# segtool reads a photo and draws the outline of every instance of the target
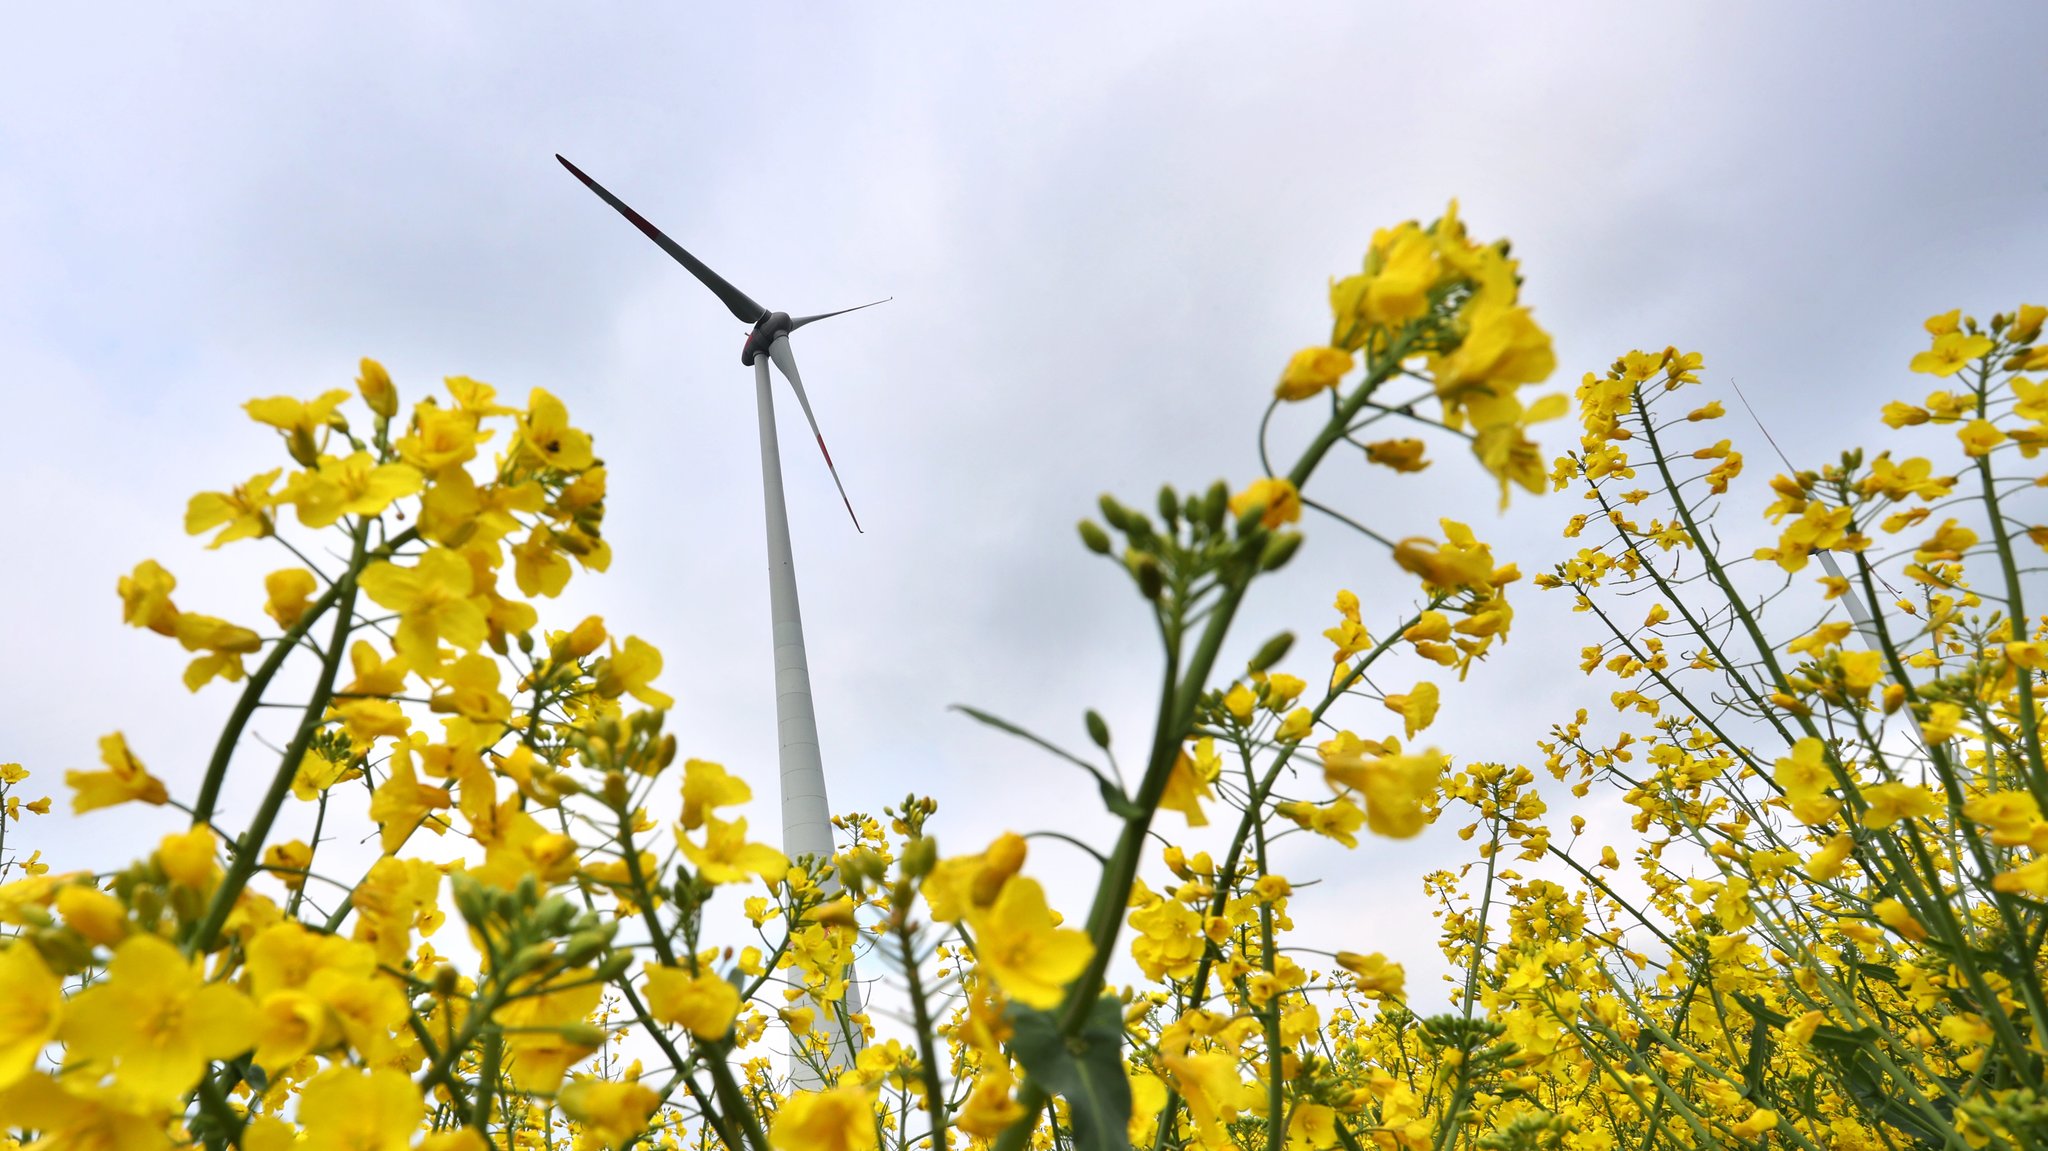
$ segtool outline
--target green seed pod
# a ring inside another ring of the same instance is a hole
[[[561,954],[564,964],[571,967],[579,967],[594,960],[609,945],[611,932],[587,931],[570,936]]]
[[[170,909],[175,918],[182,922],[192,922],[199,919],[205,908],[205,900],[199,892],[189,887],[178,885],[172,888],[169,894],[169,903]]]
[[[549,944],[537,942],[522,945],[505,964],[504,974],[509,975],[532,970],[554,959],[558,958]]]
[[[1291,647],[1295,637],[1291,631],[1284,631],[1269,639],[1252,658],[1248,665],[1249,671],[1255,673],[1264,672],[1283,659]]]
[[[1212,535],[1221,530],[1228,506],[1229,494],[1227,485],[1219,479],[1210,488],[1204,498],[1203,517],[1205,525]]]
[[[1141,595],[1149,601],[1157,601],[1163,593],[1164,585],[1163,573],[1156,559],[1148,554],[1139,556],[1134,568],[1134,573]]]
[[[42,956],[53,972],[65,975],[78,974],[95,965],[92,943],[72,932],[53,928],[47,928],[30,933],[28,941]]]
[[[1110,731],[1103,717],[1093,709],[1088,709],[1085,714],[1084,719],[1090,738],[1099,747],[1106,750],[1110,747]]]
[[[1296,532],[1284,532],[1273,535],[1266,543],[1260,554],[1260,566],[1262,571],[1269,572],[1276,571],[1289,562],[1301,545],[1304,536]]]
[[[620,951],[607,954],[595,969],[595,977],[604,982],[614,982],[626,974],[630,969],[634,961],[633,953],[629,951]]]
[[[1097,554],[1109,554],[1111,542],[1106,532],[1092,520],[1082,519],[1077,526],[1082,541],[1088,550]]]
[[[1110,527],[1120,531],[1128,531],[1129,512],[1109,494],[1105,493],[1099,498],[1098,505],[1104,519]]]
[[[914,879],[921,879],[930,872],[937,860],[937,841],[929,836],[919,836],[907,845],[901,858],[901,869],[903,874]]]
[[[287,434],[287,444],[288,452],[294,461],[309,468],[317,466],[319,453],[317,446],[309,429],[299,426]]]
[[[558,934],[568,930],[577,910],[567,899],[558,895],[551,895],[541,902],[536,909],[533,917],[542,932],[549,935]]]
[[[1158,510],[1163,521],[1171,531],[1181,515],[1178,498],[1171,486],[1162,486],[1158,496]]]
[[[559,1032],[571,1045],[594,1048],[602,1046],[609,1037],[609,1033],[602,1028],[586,1023],[575,1023],[560,1027]]]
[[[488,916],[509,922],[517,920],[523,909],[516,891],[491,890],[487,894]]]
[[[162,915],[164,908],[164,900],[161,887],[153,886],[136,886],[129,901],[134,913],[135,921],[141,924],[148,925],[154,924]]]

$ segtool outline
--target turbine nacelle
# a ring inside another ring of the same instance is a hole
[[[741,356],[742,365],[751,366],[759,355],[768,354],[775,339],[788,334],[795,327],[792,318],[785,312],[769,312],[755,326],[746,339]]]

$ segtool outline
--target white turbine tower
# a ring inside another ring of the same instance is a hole
[[[808,856],[828,861],[835,851],[830,809],[819,747],[784,498],[769,370],[770,359],[786,378],[803,411],[856,529],[861,530],[811,410],[787,335],[808,324],[874,304],[796,318],[764,308],[701,262],[558,153],[555,158],[574,176],[627,219],[709,288],[741,322],[752,325],[740,361],[754,370],[765,503],[769,582],[777,690],[776,701],[783,849],[793,860]],[[850,1066],[852,1045],[845,1030],[823,1020],[834,1035],[832,1063]],[[849,982],[846,1009],[859,1011],[858,985]],[[816,1079],[800,1060],[796,1065],[800,1081]]]

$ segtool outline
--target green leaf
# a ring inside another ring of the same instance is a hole
[[[1829,1024],[1822,1024],[1815,1029],[1810,1041],[1810,1046],[1835,1056],[1852,1058],[1875,1045],[1878,1036],[1875,1028],[1865,1027],[1849,1030]]]
[[[1767,1023],[1773,1027],[1782,1028],[1792,1021],[1792,1017],[1769,1008],[1759,999],[1736,991],[1732,996],[1753,1019]]]
[[[1745,1096],[1752,1099],[1758,1098],[1762,1087],[1770,1051],[1769,1024],[1767,1020],[1757,1016],[1753,1022],[1748,1059],[1744,1074]]]
[[[963,704],[954,704],[952,708],[977,721],[1029,742],[1050,753],[1089,772],[1098,782],[1105,805],[1116,817],[1128,819],[1141,810],[1096,766],[1035,734],[997,716]]]
[[[1108,780],[1098,779],[1100,793],[1106,808],[1110,813],[1122,819],[1129,819],[1143,812],[1141,808]]]
[[[1079,1035],[1069,1040],[1061,1035],[1055,1014],[1013,1004],[1008,1012],[1014,1028],[1010,1048],[1032,1081],[1046,1091],[1066,1098],[1076,1137],[1075,1146],[1093,1151],[1129,1151],[1128,1128],[1133,1101],[1120,1049],[1123,1039],[1122,1004],[1114,995],[1105,995],[1094,1004]]]

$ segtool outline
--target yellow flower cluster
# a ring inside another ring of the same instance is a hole
[[[1093,1148],[1479,1151],[2036,1146],[2048,1128],[2048,770],[2042,759],[2048,618],[2039,615],[2038,477],[2023,470],[2047,435],[2040,309],[1935,317],[1912,368],[1952,382],[1922,404],[1885,407],[1894,429],[1955,428],[1921,453],[1859,452],[1770,482],[1767,546],[1743,555],[1722,547],[1743,455],[1711,432],[1721,401],[1671,406],[1705,374],[1699,354],[1631,352],[1578,387],[1579,442],[1546,473],[1525,430],[1566,405],[1518,395],[1554,367],[1505,245],[1469,241],[1453,211],[1377,234],[1360,273],[1332,285],[1333,338],[1287,363],[1278,400],[1332,399],[1298,458],[1238,490],[1160,491],[1154,514],[1106,497],[1080,538],[1135,589],[1161,640],[1166,679],[1148,731],[1124,743],[1090,710],[1085,754],[978,710],[961,710],[1083,773],[1115,831],[1105,850],[1054,830],[1101,865],[1086,918],[1063,918],[1015,832],[967,854],[940,852],[929,797],[838,817],[835,855],[793,860],[749,832],[747,774],[679,753],[657,648],[596,618],[544,629],[537,600],[607,566],[604,465],[557,397],[536,388],[519,408],[465,376],[405,411],[385,370],[365,360],[354,390],[249,403],[290,462],[189,503],[188,530],[292,556],[263,580],[263,629],[182,610],[171,573],[147,560],[118,583],[124,619],[190,651],[187,686],[242,685],[204,773],[153,774],[119,732],[99,741],[100,768],[67,773],[75,813],[134,803],[190,816],[133,865],[108,874],[56,873],[6,837],[51,800],[26,798],[24,768],[0,763],[0,1149],[756,1151]],[[1552,728],[1538,765],[1456,761],[1456,696],[1416,671],[1469,670],[1509,633],[1518,568],[1453,519],[1434,536],[1383,537],[1345,514],[1318,469],[1339,442],[1400,473],[1423,468],[1423,441],[1360,436],[1428,399],[1503,487],[1578,489],[1588,502],[1564,527],[1581,549],[1533,582],[1566,592],[1591,633],[1578,658],[1609,706]],[[1300,549],[1306,511],[1327,512],[1387,549],[1406,590],[1340,591],[1321,622],[1331,675],[1295,675],[1291,631],[1224,665],[1239,609]],[[1415,987],[1365,912],[1303,926],[1321,840],[1355,849],[1362,831],[1464,855],[1423,877],[1450,980]],[[362,867],[335,845],[344,828],[375,857]],[[282,711],[278,740],[251,738]]]
[[[1468,438],[1481,465],[1500,481],[1503,505],[1511,483],[1541,493],[1546,475],[1539,450],[1526,433],[1531,424],[1565,415],[1567,401],[1556,395],[1525,404],[1517,389],[1546,380],[1556,366],[1550,338],[1520,299],[1519,263],[1508,256],[1506,241],[1483,245],[1469,238],[1455,202],[1427,229],[1412,221],[1375,234],[1360,273],[1332,281],[1329,300],[1335,320],[1329,345],[1305,348],[1290,358],[1274,391],[1278,401],[1297,402],[1326,392],[1338,393],[1362,353],[1368,374],[1339,410],[1363,404],[1412,417],[1419,398],[1396,404],[1376,403],[1370,398],[1395,371],[1420,366],[1439,405],[1441,426]],[[1422,470],[1423,442],[1397,438],[1367,445],[1367,459],[1403,472]]]

